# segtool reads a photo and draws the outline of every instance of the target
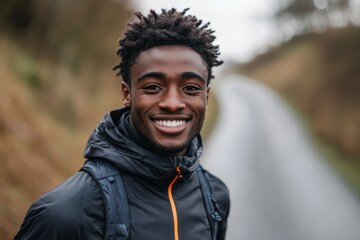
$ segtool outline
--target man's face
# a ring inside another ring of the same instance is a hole
[[[189,142],[200,132],[204,119],[207,106],[209,89],[207,85],[208,73],[207,68],[200,55],[189,47],[174,45],[167,45],[153,47],[140,53],[130,71],[131,87],[124,83],[122,87],[124,98],[130,106],[130,117],[131,123],[140,135],[148,140],[159,151],[165,155],[184,155]]]

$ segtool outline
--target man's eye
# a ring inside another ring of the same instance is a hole
[[[161,88],[157,85],[151,84],[153,85],[148,85],[144,86],[144,89],[149,90],[161,90]]]
[[[186,91],[196,91],[200,90],[200,87],[193,85],[187,85],[189,86],[185,86],[184,89]]]

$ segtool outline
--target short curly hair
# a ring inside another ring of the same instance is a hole
[[[129,22],[126,27],[123,38],[119,40],[120,48],[117,49],[116,53],[121,59],[120,63],[114,66],[113,70],[118,70],[117,76],[121,75],[124,81],[130,85],[131,81],[130,76],[130,69],[141,52],[155,46],[164,45],[182,45],[190,47],[200,54],[207,66],[208,72],[208,85],[213,77],[212,72],[212,67],[221,65],[223,61],[218,60],[219,53],[219,45],[212,45],[216,37],[213,35],[214,31],[208,28],[210,23],[202,24],[202,20],[198,20],[194,15],[185,15],[189,8],[184,9],[181,13],[174,8],[169,10],[163,9],[160,15],[153,10],[146,16],[137,11],[135,15],[138,19]]]

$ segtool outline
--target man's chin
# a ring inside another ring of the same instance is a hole
[[[185,155],[188,145],[189,144],[177,145],[166,145],[154,144],[154,146],[157,151],[160,155],[167,156],[181,156]]]

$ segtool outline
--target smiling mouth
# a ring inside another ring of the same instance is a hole
[[[157,125],[171,128],[175,128],[183,125],[187,122],[184,120],[156,120],[154,121]]]

